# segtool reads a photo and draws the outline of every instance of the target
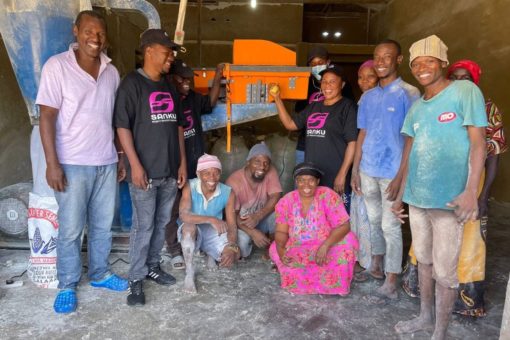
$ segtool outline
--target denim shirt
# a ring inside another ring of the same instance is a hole
[[[358,129],[366,129],[366,135],[362,147],[362,157],[360,165],[360,170],[368,176],[381,178],[392,179],[396,176],[400,165],[404,143],[404,138],[400,132],[407,113],[413,102],[419,98],[420,94],[418,89],[397,78],[396,80],[384,87],[378,86],[364,93],[360,101],[358,112]]]

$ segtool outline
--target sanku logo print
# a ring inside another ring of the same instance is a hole
[[[177,115],[173,112],[174,108],[174,103],[170,93],[166,92],[152,92],[149,98],[149,102],[151,113],[151,119],[154,123],[176,121]]]
[[[183,112],[183,116],[184,114],[186,121],[189,123],[184,128],[185,131],[193,128],[194,123],[193,118],[191,114],[191,110],[186,110]]]
[[[172,112],[174,107],[173,100],[169,92],[154,92],[150,95],[149,100],[152,114],[157,113],[161,113]]]
[[[442,123],[450,122],[451,121],[455,120],[457,116],[455,112],[443,112],[445,113],[441,113],[438,117],[438,121]]]
[[[185,139],[193,136],[197,133],[196,132],[194,128],[194,122],[191,110],[185,110],[183,113],[188,124],[188,125],[184,127],[184,137]]]
[[[322,129],[325,124],[327,118],[329,114],[328,112],[324,113],[320,113],[319,112],[311,114],[308,118],[307,123],[307,128],[310,129]]]

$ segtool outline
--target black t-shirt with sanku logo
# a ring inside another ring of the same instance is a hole
[[[177,178],[178,169],[180,162],[180,156],[178,132],[178,126],[184,126],[185,122],[181,110],[180,100],[176,90],[164,77],[158,82],[150,80],[143,73],[142,69],[130,73],[121,81],[117,93],[114,112],[114,127],[128,129],[132,131],[135,149],[139,159],[148,177],[153,179],[167,177]],[[128,164],[128,170],[127,180],[131,182],[131,172]]]
[[[184,136],[186,152],[188,179],[196,178],[196,171],[198,160],[205,152],[204,139],[202,125],[201,115],[212,113],[212,108],[210,99],[208,95],[203,95],[192,90],[189,93],[186,97],[181,96],[181,104],[183,115],[185,121],[184,130]]]
[[[327,186],[333,188],[334,181],[342,164],[347,146],[349,142],[356,141],[358,133],[357,124],[357,105],[351,100],[345,97],[332,105],[325,105],[324,102],[314,102],[309,105],[300,113],[294,116],[293,119],[298,129],[306,129],[306,138],[305,161],[312,162],[322,170],[325,174],[321,180],[321,185]],[[346,186],[350,185],[347,177],[346,182]]]

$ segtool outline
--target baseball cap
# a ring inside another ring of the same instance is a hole
[[[327,60],[328,58],[329,60],[329,54],[326,48],[325,48],[321,46],[314,46],[308,53],[307,60],[307,64],[309,64],[315,57],[319,57]]]
[[[157,44],[168,47],[175,50],[180,46],[172,41],[168,35],[164,30],[160,29],[147,29],[141,34],[140,39],[140,49],[149,44]]]
[[[176,59],[172,64],[171,68],[169,73],[177,75],[184,78],[193,78],[195,74],[194,73],[192,69],[181,59]]]

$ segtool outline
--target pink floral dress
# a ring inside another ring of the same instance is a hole
[[[301,214],[302,206],[299,194],[297,190],[290,192],[281,199],[276,206],[276,224],[288,224],[289,238],[286,247],[288,256],[292,258],[294,262],[289,266],[285,266],[280,260],[274,241],[269,249],[271,258],[277,266],[281,277],[281,286],[293,293],[300,294],[332,294],[347,295],[350,291],[350,284],[352,280],[356,258],[355,253],[358,248],[358,241],[353,233],[349,232],[341,241],[331,247],[328,252],[327,261],[324,265],[320,266],[315,263],[315,254],[320,246],[328,237],[333,229],[348,221],[349,217],[339,195],[329,188],[319,186],[316,190],[314,199],[305,217]]]

